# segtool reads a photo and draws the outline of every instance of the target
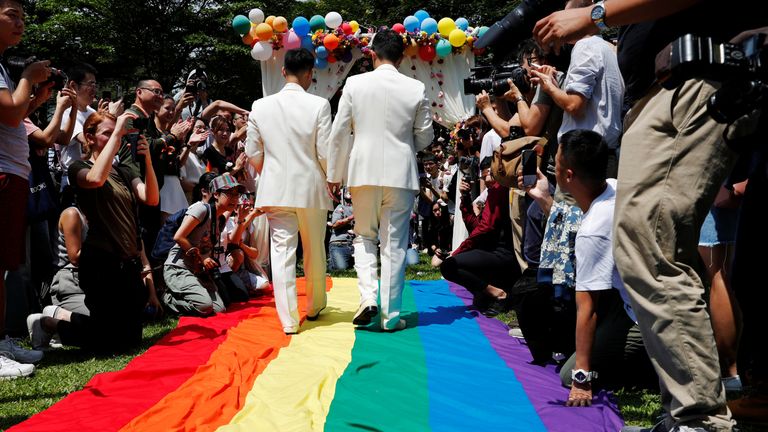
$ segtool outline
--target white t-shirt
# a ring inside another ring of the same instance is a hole
[[[481,163],[486,157],[493,156],[493,153],[500,147],[501,143],[501,138],[495,130],[491,129],[483,136],[479,158]]]
[[[614,288],[618,290],[624,303],[625,311],[633,322],[637,323],[637,319],[632,309],[631,304],[615,263],[612,250],[612,233],[616,191],[616,179],[608,179],[606,190],[592,202],[589,209],[583,216],[575,241],[576,269],[576,291],[595,291],[608,290]]]
[[[59,160],[63,173],[61,185],[63,187],[69,184],[67,173],[69,166],[76,161],[82,160],[82,146],[77,137],[83,130],[84,124],[92,113],[97,112],[88,105],[84,111],[78,111],[72,137],[70,142],[67,146],[57,145],[60,152]],[[72,107],[64,111],[61,129],[64,130],[68,127],[69,117]]]
[[[624,84],[623,79],[618,65],[617,56],[612,45],[598,36],[592,36],[580,40],[575,44],[571,54],[570,65],[564,83],[563,90],[570,93],[578,93],[585,97],[587,101],[582,115],[574,116],[564,112],[561,126],[558,132],[558,142],[564,133],[576,129],[587,129],[602,134],[609,148],[614,149],[618,148],[622,127],[621,113],[623,104]]]
[[[5,125],[4,123],[0,123],[0,173],[6,173],[16,175],[28,180],[31,170],[31,166],[28,160],[29,156],[29,148],[26,130],[23,121],[14,127]],[[15,91],[15,85],[7,73],[4,67],[0,64],[0,88],[9,91],[12,95]]]

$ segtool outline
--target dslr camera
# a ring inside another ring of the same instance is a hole
[[[674,89],[685,81],[694,77],[713,80],[723,83],[720,89],[709,97],[707,108],[711,117],[720,123],[730,123],[755,109],[768,107],[768,71],[766,55],[767,50],[762,50],[766,35],[756,34],[745,40],[740,44],[720,43],[709,37],[703,37],[687,34],[674,41],[657,54],[656,61],[656,78],[665,89]]]
[[[530,91],[530,85],[526,70],[516,63],[497,66],[482,66],[471,68],[469,77],[465,79],[463,84],[464,94],[478,94],[483,90],[496,96],[500,96],[507,92],[510,88],[507,79],[511,79],[521,93],[526,93]]]
[[[203,90],[207,90],[207,77],[204,66],[198,66],[191,74],[185,87],[185,92],[197,95],[199,91]],[[192,81],[191,83],[188,81]]]
[[[508,52],[522,41],[531,37],[532,30],[538,20],[564,7],[565,0],[523,0],[516,8],[502,19],[491,26],[485,34],[474,43],[474,47],[479,49],[490,47],[495,49],[499,58],[504,58]]]
[[[24,70],[31,64],[39,60],[34,56],[26,58],[18,57],[8,57],[7,62],[8,70],[9,74],[14,81],[18,82]],[[50,83],[54,83],[52,89],[55,90],[62,90],[68,81],[68,77],[62,70],[51,67],[51,73],[49,79],[39,85],[46,85]]]

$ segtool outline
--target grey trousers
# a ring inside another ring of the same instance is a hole
[[[706,100],[716,89],[715,84],[699,80],[690,80],[672,92],[656,87],[635,105],[626,117],[620,158],[614,227],[614,254],[617,266],[633,303],[648,354],[659,376],[663,407],[668,415],[667,427],[683,424],[692,427],[704,427],[708,430],[730,431],[733,425],[721,383],[717,352],[698,267],[697,245],[701,226],[718,190],[734,163],[735,155],[722,140],[723,126],[716,123],[706,112]]]
[[[198,277],[187,269],[165,264],[163,274],[166,287],[162,300],[171,311],[181,315],[207,316],[215,313],[224,312],[226,308],[221,297],[217,291],[214,283],[206,277]]]

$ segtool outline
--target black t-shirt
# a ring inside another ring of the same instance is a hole
[[[216,150],[213,146],[209,146],[204,152],[204,156],[213,168],[217,170],[220,175],[231,170],[232,169],[227,167],[227,163],[229,162],[228,157],[231,153],[230,149],[225,149],[227,156],[223,155]]]
[[[699,36],[707,36],[723,42],[728,41],[742,31],[768,25],[768,8],[765,2],[736,3],[728,3],[712,0],[703,0],[695,6],[656,21],[635,24],[622,27],[619,32],[618,51],[618,59],[625,85],[625,101],[629,107],[644,95],[655,81],[655,58],[659,51],[681,36],[689,33]]]

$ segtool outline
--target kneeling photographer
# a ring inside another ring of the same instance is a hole
[[[621,26],[618,49],[619,63],[626,86],[626,99],[633,105],[624,120],[615,212],[614,251],[616,262],[632,302],[648,353],[659,375],[665,419],[658,430],[731,431],[734,424],[727,406],[709,313],[705,301],[697,251],[699,229],[716,194],[735,161],[736,154],[723,140],[725,125],[717,123],[707,111],[707,101],[728,74],[715,79],[710,72],[720,69],[721,56],[706,57],[694,67],[698,73],[686,76],[676,85],[664,88],[654,75],[657,53],[685,34],[707,35],[718,41],[727,41],[743,31],[765,25],[766,4],[752,4],[747,8],[724,7],[722,3],[709,0],[693,1],[650,1],[612,0],[604,3],[557,12],[539,21],[534,28],[534,35],[542,46],[557,49],[564,43],[595,33],[607,26]],[[643,428],[624,427],[623,431],[639,431]],[[710,76],[706,80],[695,76]]]
[[[468,183],[460,182],[459,187],[462,194],[462,213],[470,235],[440,265],[441,273],[445,279],[459,284],[467,288],[475,297],[473,305],[484,314],[492,316],[504,310],[508,291],[514,284],[520,272],[514,250],[512,238],[512,229],[509,216],[509,189],[495,182],[490,172],[490,158],[486,158],[481,165],[483,175],[488,186],[488,195],[483,212],[478,218],[472,210],[472,201],[469,196],[470,188]]]
[[[223,254],[224,250],[219,244],[222,226],[218,223],[221,216],[236,209],[239,202],[239,197],[245,188],[226,172],[211,182],[210,190],[213,194],[212,203],[208,204],[201,201],[190,206],[174,237],[176,243],[169,253],[164,266],[164,278],[167,288],[162,300],[170,310],[181,315],[206,316],[225,311],[226,307],[223,298],[224,292],[220,292],[218,287],[221,276],[217,254]]]

